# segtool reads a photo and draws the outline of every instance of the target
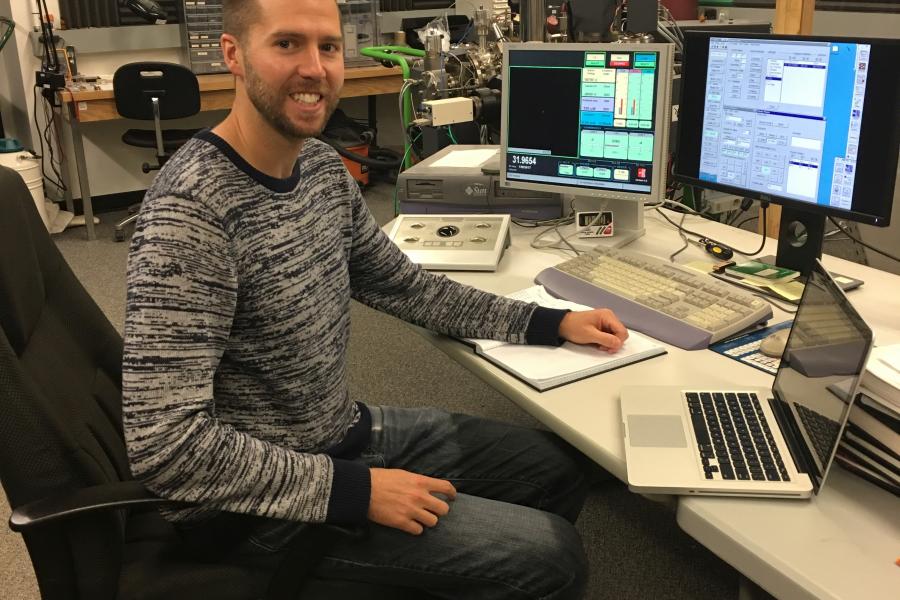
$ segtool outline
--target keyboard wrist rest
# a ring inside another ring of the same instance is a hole
[[[543,270],[535,277],[535,282],[543,286],[554,296],[596,308],[607,308],[613,311],[626,327],[633,329],[669,344],[688,350],[706,349],[709,345],[711,336],[709,332],[623,297],[614,294],[554,268],[550,267]]]

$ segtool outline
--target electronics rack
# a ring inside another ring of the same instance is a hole
[[[224,62],[219,40],[223,31],[222,0],[183,0],[182,5],[184,17],[181,27],[183,45],[186,50],[190,70],[196,74],[224,73],[229,71]]]
[[[228,71],[223,59],[219,40],[223,31],[222,0],[182,0],[181,7],[184,16],[181,27],[183,45],[186,50],[190,69],[196,74],[224,73]],[[365,66],[373,64],[372,59],[359,55],[359,49],[377,44],[379,35],[376,19],[376,0],[346,0],[338,4],[341,14],[342,25],[345,36],[345,64],[349,66]]]

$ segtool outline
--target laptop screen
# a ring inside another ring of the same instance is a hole
[[[843,292],[817,260],[805,287],[773,387],[776,412],[801,466],[805,466],[816,493],[822,485],[835,452],[872,344],[872,332],[849,302]]]

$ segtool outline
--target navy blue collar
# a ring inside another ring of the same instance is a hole
[[[295,189],[300,179],[301,174],[299,157],[295,162],[291,175],[286,178],[275,178],[260,171],[247,162],[238,152],[223,139],[207,128],[198,132],[194,137],[210,143],[219,149],[235,166],[254,180],[272,191],[278,193],[288,193]]]

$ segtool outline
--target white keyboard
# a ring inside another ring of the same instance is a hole
[[[689,270],[660,259],[635,252],[597,247],[589,252],[542,271],[535,280],[555,296],[590,306],[611,308],[626,326],[660,340],[689,350],[706,348],[710,344],[772,317],[772,310],[767,302],[706,275]]]

